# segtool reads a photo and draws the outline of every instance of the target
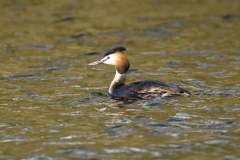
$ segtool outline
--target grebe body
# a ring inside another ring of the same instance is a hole
[[[116,47],[111,50],[105,53],[102,59],[101,60],[90,63],[89,65],[95,65],[104,63],[105,64],[114,65],[116,70],[116,73],[114,78],[109,88],[108,92],[112,97],[119,98],[136,98],[147,99],[157,97],[167,97],[176,96],[187,95],[185,96],[191,95],[191,93],[175,85],[168,83],[160,81],[156,81],[152,80],[148,81],[140,81],[125,85],[126,78],[126,74],[130,66],[130,64],[123,52],[126,50],[124,47]]]

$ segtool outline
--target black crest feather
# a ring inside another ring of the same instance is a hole
[[[104,54],[104,57],[108,55],[112,54],[118,51],[121,52],[126,51],[126,48],[122,47],[114,47],[114,48]]]

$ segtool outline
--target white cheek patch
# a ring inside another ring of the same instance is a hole
[[[114,65],[116,62],[116,58],[117,58],[115,54],[110,54],[112,55],[109,55],[103,58],[104,60],[103,64],[104,63],[105,64]]]

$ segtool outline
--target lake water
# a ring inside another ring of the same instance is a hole
[[[221,1],[217,0],[191,0],[187,1],[159,0],[117,1],[105,0],[79,1],[73,0],[63,1],[12,0],[0,2],[0,139],[0,159],[47,160],[53,160],[82,159],[86,160],[121,159],[159,159],[163,160],[180,159],[189,160],[196,159],[207,160],[211,159],[228,160],[235,160],[240,159],[240,52],[240,0]],[[104,52],[116,46],[123,46],[127,48],[126,55],[131,63],[131,67],[127,79],[127,83],[142,80],[161,80],[175,84],[193,93],[192,97],[158,98],[151,100],[136,100],[120,101],[112,99],[106,93],[115,73],[114,67],[108,65],[88,66],[88,64],[102,57]]]

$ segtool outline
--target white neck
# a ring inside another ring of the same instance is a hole
[[[124,74],[121,74],[116,71],[115,77],[114,77],[113,81],[112,81],[109,89],[109,93],[112,94],[113,94],[114,89],[117,87],[119,87],[125,85],[126,76],[125,72]]]

